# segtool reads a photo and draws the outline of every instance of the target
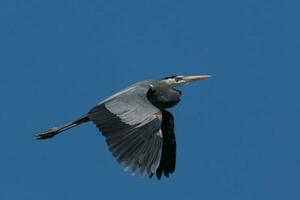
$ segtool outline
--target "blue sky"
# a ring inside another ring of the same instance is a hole
[[[103,1],[99,0],[81,1],[52,0],[30,1],[0,0],[0,83],[1,99],[0,119],[1,129],[0,152],[0,200],[51,199],[77,200],[82,199],[161,199],[250,200],[281,199],[300,200],[300,167],[299,93],[300,55],[300,2],[296,0],[269,0],[256,1],[224,0],[181,1],[177,0],[143,1]],[[213,78],[184,87],[182,103],[171,110],[176,118],[176,131],[178,153],[176,173],[169,178],[161,181],[136,178],[123,171],[108,151],[103,137],[92,124],[83,125],[47,141],[36,141],[33,136],[37,132],[68,122],[87,112],[93,106],[108,96],[134,82],[145,79],[159,78],[176,74],[184,75],[201,74],[211,74]]]

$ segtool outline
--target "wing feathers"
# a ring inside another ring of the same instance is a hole
[[[145,87],[133,90],[129,90],[105,101],[92,109],[89,113],[89,117],[96,125],[106,138],[109,149],[116,158],[119,163],[123,166],[125,170],[131,169],[134,175],[139,168],[142,177],[145,172],[149,175],[155,172],[159,165],[161,156],[163,141],[160,133],[161,121],[157,116],[160,111],[155,107],[146,99],[145,99],[148,88]]]
[[[160,163],[156,171],[156,175],[158,179],[160,179],[163,173],[168,178],[169,174],[174,172],[175,171],[176,161],[176,143],[174,131],[174,119],[171,113],[165,110],[162,110],[162,116],[163,114],[161,128],[163,136],[162,153]]]

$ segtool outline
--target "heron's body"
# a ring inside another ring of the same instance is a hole
[[[126,169],[131,169],[133,175],[139,169],[142,175],[146,172],[150,177],[155,173],[160,180],[163,172],[167,176],[175,171],[176,157],[176,145],[174,131],[174,119],[171,113],[166,110],[176,105],[180,100],[181,92],[174,88],[184,84],[189,81],[207,78],[208,76],[189,77],[184,80],[185,77],[179,76],[174,76],[161,80],[146,80],[132,85],[109,97],[90,110],[87,114],[77,120],[58,128],[53,128],[48,131],[38,135],[38,139],[46,139],[54,136],[59,133],[83,123],[91,121],[96,125],[106,139],[109,149],[116,158],[119,163]]]

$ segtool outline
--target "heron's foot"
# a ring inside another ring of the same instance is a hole
[[[58,133],[59,128],[53,128],[45,132],[35,135],[36,139],[41,140],[51,138],[58,134],[59,132]]]

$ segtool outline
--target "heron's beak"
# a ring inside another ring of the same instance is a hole
[[[191,82],[195,81],[200,80],[206,79],[212,77],[209,75],[198,75],[196,76],[187,76],[183,78],[184,81],[188,83]]]

